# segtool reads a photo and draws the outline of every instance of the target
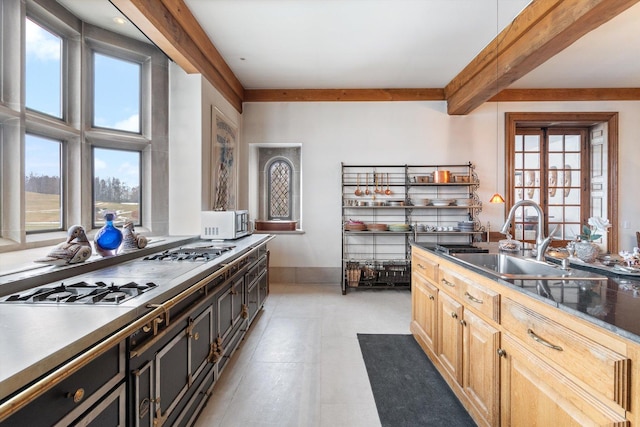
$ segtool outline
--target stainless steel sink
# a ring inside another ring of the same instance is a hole
[[[586,280],[601,280],[607,277],[587,271],[572,268],[564,271],[559,265],[551,264],[533,259],[525,258],[501,253],[499,254],[477,253],[460,253],[453,256],[468,264],[480,269],[494,276],[508,280],[553,280],[562,279],[569,280],[573,279]]]

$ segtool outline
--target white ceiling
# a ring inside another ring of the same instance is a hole
[[[299,88],[443,88],[495,37],[498,32],[528,4],[530,0],[184,0],[245,89]],[[512,85],[511,88],[589,88],[640,87],[640,2],[627,11],[590,33]],[[57,0],[77,16],[90,23],[139,38],[145,39],[131,24],[117,26],[112,19],[120,13],[106,0]]]

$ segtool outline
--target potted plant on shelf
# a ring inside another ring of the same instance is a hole
[[[608,219],[604,219],[597,217],[591,217],[588,221],[588,225],[583,225],[582,232],[578,237],[578,241],[574,244],[575,256],[586,263],[591,263],[596,260],[600,250],[599,246],[594,242],[602,237],[602,233],[606,232],[607,229],[611,227]]]

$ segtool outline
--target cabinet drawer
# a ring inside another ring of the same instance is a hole
[[[436,262],[421,255],[415,248],[412,254],[412,271],[417,273],[434,283],[438,283],[438,270],[439,264]]]
[[[57,425],[68,425],[89,408],[104,398],[105,394],[125,378],[124,342],[113,347],[73,374],[53,387],[8,419],[1,423],[3,427],[16,426]]]
[[[616,403],[624,409],[629,409],[631,366],[630,359],[592,340],[530,308],[524,306],[508,298],[504,298],[502,305],[502,324],[511,333],[519,338],[533,351],[545,357],[578,380],[592,388],[595,392]]]
[[[483,314],[488,318],[498,323],[500,320],[499,316],[500,304],[500,294],[475,283],[464,280],[459,289],[460,295],[459,295],[466,307],[470,307]]]

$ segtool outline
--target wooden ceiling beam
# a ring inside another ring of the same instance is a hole
[[[412,89],[409,88],[405,89],[249,89],[245,90],[244,102],[325,102],[348,101],[439,101],[444,100],[444,89]]]
[[[244,90],[202,29],[182,0],[164,0],[160,3],[156,0],[109,0],[155,44],[187,73],[200,73],[225,97],[238,112],[242,113],[242,104],[244,96]]]
[[[638,2],[639,0],[535,0],[527,7],[445,87],[445,94],[448,104],[448,114],[459,115],[467,114],[558,53],[589,32],[603,24]]]
[[[562,88],[556,89],[506,89],[490,99],[491,102],[522,102],[545,101],[559,102],[560,101],[636,101],[640,100],[640,88],[574,88],[572,89]]]

